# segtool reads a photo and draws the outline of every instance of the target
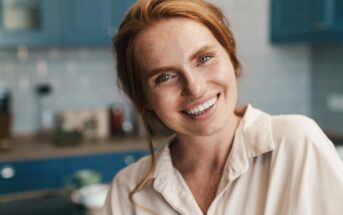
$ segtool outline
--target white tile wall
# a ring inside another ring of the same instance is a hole
[[[53,92],[50,99],[50,107],[55,113],[65,109],[75,108],[94,107],[105,107],[117,102],[124,102],[123,97],[116,87],[116,81],[112,57],[109,49],[62,49],[58,50],[42,49],[40,50],[29,50],[29,56],[27,60],[23,61],[17,59],[16,50],[0,50],[0,85],[9,87],[12,91],[13,95],[14,133],[28,133],[36,130],[38,125],[38,101],[34,91],[35,86],[40,83],[50,83],[53,87]]]

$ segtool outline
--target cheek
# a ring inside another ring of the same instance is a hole
[[[225,85],[229,85],[229,87],[233,84],[235,83],[235,73],[233,68],[231,64],[223,64],[225,63],[217,65],[218,66],[214,69],[214,73],[212,76],[217,82],[222,84]]]
[[[150,103],[153,109],[158,115],[162,114],[165,115],[172,112],[172,109],[175,113],[176,103],[177,105],[177,99],[175,95],[175,93],[166,92],[166,90],[157,90],[157,92],[149,95],[150,99]]]

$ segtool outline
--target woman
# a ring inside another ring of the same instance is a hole
[[[119,83],[134,104],[141,115],[146,127],[151,154],[119,172],[114,179],[105,204],[104,214],[279,214],[339,214],[343,212],[343,167],[333,145],[313,121],[303,116],[292,115],[286,116],[271,116],[254,108],[250,105],[239,111],[237,107],[237,94],[236,79],[239,74],[240,65],[236,55],[235,41],[220,10],[214,6],[201,0],[139,0],[129,11],[114,40],[116,54]],[[150,133],[150,125],[155,119],[161,122],[176,134],[154,155]]]

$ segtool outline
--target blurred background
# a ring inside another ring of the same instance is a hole
[[[0,214],[96,214],[101,205],[109,183],[117,171],[147,154],[141,124],[130,103],[116,86],[115,66],[112,57],[111,40],[127,9],[135,0],[0,0]],[[223,10],[228,19],[237,40],[239,57],[242,63],[242,76],[238,79],[239,103],[243,105],[248,103],[271,114],[303,114],[315,119],[320,126],[334,143],[338,151],[342,155],[343,133],[343,2],[336,0],[210,0]],[[164,133],[163,128],[158,128],[160,133]]]

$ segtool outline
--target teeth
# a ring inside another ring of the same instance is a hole
[[[217,97],[213,98],[194,108],[186,111],[187,114],[194,115],[198,115],[202,113],[204,111],[211,107],[216,103]]]

